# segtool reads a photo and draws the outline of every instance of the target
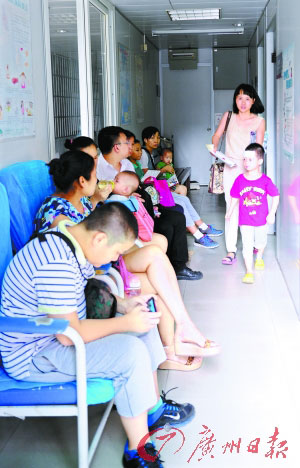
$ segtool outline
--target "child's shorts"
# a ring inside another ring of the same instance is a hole
[[[244,225],[240,226],[241,236],[242,234],[243,249],[248,248],[246,247],[252,248],[254,247],[258,249],[264,249],[267,244],[267,240],[268,226],[267,224],[262,226],[252,226]]]

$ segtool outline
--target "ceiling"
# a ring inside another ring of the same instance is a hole
[[[206,48],[215,46],[222,47],[248,46],[257,24],[268,1],[268,0],[192,0],[110,0],[120,12],[125,17],[141,31],[158,49],[177,48]],[[217,20],[181,21],[171,21],[166,11],[172,9],[191,9],[194,8],[221,8],[221,19]],[[217,28],[231,28],[238,23],[242,23],[244,27],[244,34],[240,35],[177,34],[173,34],[162,36],[152,37],[152,29],[184,29]]]

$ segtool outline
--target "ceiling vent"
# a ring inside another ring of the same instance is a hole
[[[168,57],[169,65],[170,70],[184,70],[197,69],[198,59],[198,49],[169,49],[168,53]]]

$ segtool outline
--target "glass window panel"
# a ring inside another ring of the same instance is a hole
[[[66,138],[70,138],[81,134],[80,109],[79,80],[77,33],[77,23],[76,0],[58,2],[54,0],[49,0],[49,19],[50,37],[51,57],[52,79],[54,118],[55,140],[55,151],[60,154],[65,151],[64,144]]]
[[[91,54],[92,78],[93,106],[94,139],[97,143],[97,135],[100,129],[105,126],[105,113],[106,91],[106,78],[105,80],[106,72],[106,59],[105,36],[105,32],[107,15],[98,9],[91,3],[89,5],[90,30]]]

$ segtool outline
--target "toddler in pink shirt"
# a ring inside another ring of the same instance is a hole
[[[270,178],[261,173],[261,168],[264,158],[264,149],[259,143],[252,143],[246,147],[243,161],[245,173],[240,175],[236,178],[230,191],[231,201],[229,208],[225,216],[229,220],[237,203],[239,203],[239,224],[241,232],[243,245],[243,253],[246,269],[246,273],[242,280],[245,283],[251,284],[254,282],[253,267],[253,249],[257,248],[257,257],[255,263],[255,269],[260,270],[264,270],[263,254],[267,241],[268,224],[274,224],[275,220],[275,215],[279,201],[279,191]],[[268,205],[267,195],[272,196],[272,203],[270,211]]]

